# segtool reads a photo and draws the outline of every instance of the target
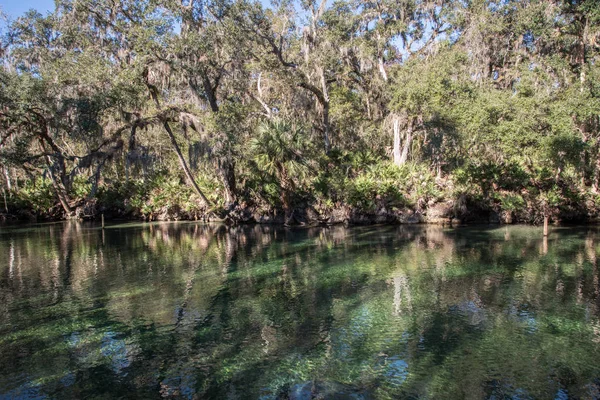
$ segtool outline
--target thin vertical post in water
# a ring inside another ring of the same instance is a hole
[[[548,216],[546,215],[544,215],[543,236],[546,237],[548,236]]]
[[[103,230],[105,227],[104,218],[104,214],[101,214],[101,224]]]

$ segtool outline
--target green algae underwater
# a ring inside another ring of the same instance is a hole
[[[600,399],[600,228],[592,227],[554,228],[546,241],[539,227],[516,226],[447,228],[428,226],[343,227],[288,229],[282,227],[205,225],[194,223],[168,223],[108,225],[104,231],[95,225],[67,222],[0,228],[0,399],[111,399],[120,398],[253,399],[463,399],[535,399]]]

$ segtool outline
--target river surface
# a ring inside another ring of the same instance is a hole
[[[541,228],[520,226],[448,228],[424,226],[289,229],[263,226],[234,227],[185,223],[108,225],[104,231],[97,226],[69,222],[0,228],[0,399],[114,399],[118,398],[255,399],[463,399],[600,399],[600,228],[553,228],[548,239],[543,241]]]

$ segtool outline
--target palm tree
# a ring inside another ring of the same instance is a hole
[[[291,196],[296,187],[294,178],[300,178],[304,176],[307,170],[307,165],[301,150],[305,147],[303,142],[304,136],[302,130],[295,124],[283,119],[273,119],[265,122],[258,127],[258,136],[252,139],[249,146],[254,156],[254,160],[261,169],[274,176],[279,184],[282,202],[284,207],[286,224],[292,219]]]

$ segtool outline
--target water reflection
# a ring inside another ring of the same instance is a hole
[[[600,398],[600,291],[597,259],[599,232],[594,228],[555,228],[546,241],[537,228],[521,227],[444,229],[432,226],[297,229],[292,230],[266,226],[231,227],[190,223],[113,225],[103,231],[93,225],[69,223],[0,229],[0,381],[0,397],[57,398],[196,398],[350,398]]]

